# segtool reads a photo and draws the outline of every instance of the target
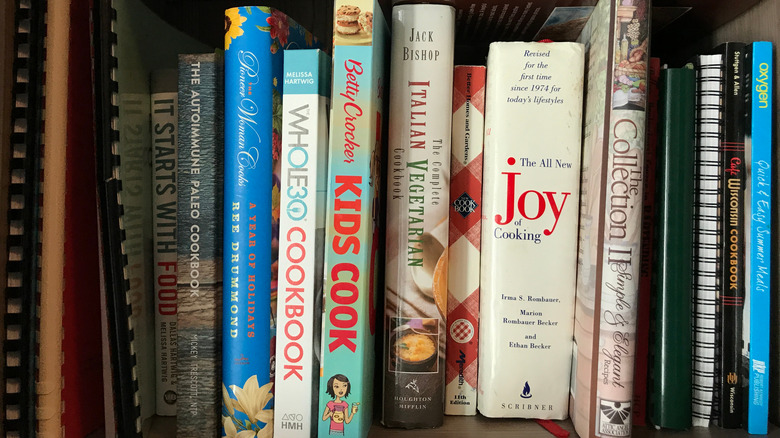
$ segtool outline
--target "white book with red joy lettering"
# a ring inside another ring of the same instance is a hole
[[[509,42],[490,44],[487,66],[488,75],[485,102],[485,133],[483,181],[483,202],[478,397],[478,409],[484,416],[550,419],[567,418],[573,337],[576,277],[584,57],[583,45],[576,43],[537,43]]]

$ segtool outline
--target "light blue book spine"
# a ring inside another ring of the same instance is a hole
[[[271,434],[273,426],[273,376],[279,235],[280,178],[279,174],[282,125],[283,49],[311,48],[314,43],[312,35],[280,11],[269,7],[234,7],[225,11],[225,137],[224,183],[223,346],[223,423],[223,436],[234,436],[250,433]]]
[[[332,98],[328,160],[328,190],[325,247],[322,355],[319,393],[318,436],[366,437],[372,424],[373,403],[375,399],[373,391],[374,383],[377,287],[380,267],[384,265],[379,252],[381,209],[380,197],[386,192],[381,185],[381,171],[384,154],[382,147],[383,103],[386,79],[385,56],[389,41],[389,29],[377,1],[336,0],[334,6]],[[344,26],[337,23],[342,12],[361,17]]]
[[[331,58],[319,49],[286,51],[284,55],[284,77],[281,173],[282,181],[280,231],[278,331],[277,329],[274,433],[278,436],[290,438],[308,438],[316,435],[318,401],[324,248],[328,141],[327,113],[329,109]]]
[[[748,372],[748,433],[753,434],[767,434],[769,395],[770,328],[771,264],[772,169],[772,87],[773,79],[772,44],[768,42],[754,42],[748,53],[748,64],[750,71],[750,78],[746,92],[748,96],[748,127],[750,139],[750,181],[749,192],[750,212],[749,273],[748,277],[750,298],[750,338]]]

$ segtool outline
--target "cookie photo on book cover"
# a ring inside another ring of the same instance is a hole
[[[369,45],[372,43],[373,23],[373,1],[369,0],[337,0],[334,6],[336,10],[334,21],[334,26],[333,39],[334,45]]]

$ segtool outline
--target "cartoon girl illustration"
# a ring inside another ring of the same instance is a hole
[[[344,435],[344,424],[351,422],[358,409],[360,403],[353,403],[351,410],[348,402],[341,400],[347,397],[351,391],[351,385],[348,378],[341,374],[335,374],[328,380],[326,392],[335,400],[327,402],[323,415],[322,420],[326,422],[329,417],[330,419],[329,435]]]

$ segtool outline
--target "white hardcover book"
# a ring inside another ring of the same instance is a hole
[[[177,172],[178,112],[177,69],[156,71],[152,73],[151,118],[153,182],[153,237],[155,305],[156,375],[156,411],[159,416],[176,416],[177,359],[178,355],[177,301],[178,263],[176,230],[177,226]]]
[[[584,62],[583,45],[576,43],[511,43],[491,43],[487,62],[488,72],[485,111],[485,133],[483,187],[483,213],[480,316],[478,409],[484,416],[559,419],[567,418],[572,350],[576,275]]]
[[[281,173],[282,183],[280,210],[279,259],[274,432],[279,437],[310,437],[316,435],[316,413],[318,402],[322,301],[325,219],[327,185],[328,119],[330,84],[330,56],[317,49],[285,51],[283,100]]]
[[[384,384],[382,424],[389,427],[419,428],[440,426],[444,420],[445,336],[447,282],[447,253],[449,233],[449,204],[455,12],[452,6],[428,4],[395,5],[392,15],[392,35],[388,148],[387,215],[385,281],[385,321]]]

